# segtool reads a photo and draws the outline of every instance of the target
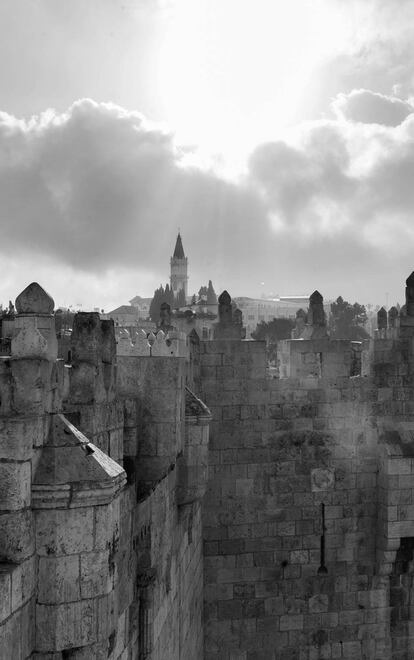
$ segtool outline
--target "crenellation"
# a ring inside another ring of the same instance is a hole
[[[279,375],[267,373],[266,342],[245,341],[230,296],[222,294],[216,339],[184,338],[166,323],[151,335],[118,329],[95,313],[79,313],[74,319],[70,364],[59,358],[53,337],[53,300],[33,284],[18,301],[10,354],[0,358],[0,641],[19,660],[69,657],[86,659],[147,657],[153,660],[237,659],[386,658],[411,652],[411,618],[403,598],[412,587],[411,565],[414,549],[414,436],[412,282],[407,279],[407,313],[381,312],[375,339],[358,343],[328,337],[322,295],[312,293],[309,312],[298,315],[294,338],[278,342]]]
[[[310,584],[309,616],[289,612],[289,603],[281,595],[273,612],[266,603],[265,614],[275,613],[271,621],[272,630],[284,628],[290,636],[302,631],[299,643],[308,657],[333,657],[339,657],[337,640],[341,635],[341,649],[346,645],[346,657],[359,657],[362,647],[354,642],[355,636],[364,635],[364,646],[383,658],[388,657],[392,633],[384,631],[389,623],[389,594],[386,584],[380,593],[373,595],[374,581],[391,570],[401,535],[413,534],[414,528],[407,506],[399,512],[395,505],[382,514],[385,526],[377,520],[377,503],[384,494],[410,492],[411,456],[406,464],[395,462],[388,467],[392,472],[380,493],[381,471],[377,475],[382,424],[411,413],[404,405],[410,403],[411,393],[403,384],[409,373],[410,352],[398,325],[391,325],[393,333],[369,343],[332,342],[329,338],[281,342],[280,350],[289,373],[281,371],[282,379],[274,379],[250,401],[256,412],[245,404],[245,390],[232,389],[232,399],[218,397],[213,386],[217,375],[203,369],[203,400],[212,405],[213,419],[210,446],[210,462],[221,468],[210,477],[212,487],[208,488],[204,514],[206,543],[210,562],[232,560],[226,569],[207,570],[205,577],[208,583],[208,622],[218,617],[211,605],[222,602],[220,595],[221,583],[232,584],[234,595],[242,577],[247,585],[256,575],[245,570],[241,576],[236,566],[257,566],[266,577],[267,565],[275,566],[275,558],[268,554],[278,548],[283,552],[278,561],[287,563],[276,581],[279,593],[300,593],[304,581],[315,576]],[[220,647],[222,656],[213,650],[218,631],[208,626],[206,643],[207,657],[233,657],[246,652],[258,640],[257,625],[261,630],[266,618],[260,610],[260,600],[251,603],[258,617],[255,629],[243,636],[226,637]],[[336,582],[327,583],[322,609],[325,619],[311,619],[318,597],[316,571],[319,562],[321,525],[319,506],[325,504],[325,547],[328,575],[333,571]],[[250,457],[247,448],[261,419],[273,420],[273,429],[266,433],[272,454],[257,448]],[[266,638],[262,657],[289,657],[293,636],[277,639]],[[264,521],[267,516],[283,515],[282,520],[272,522],[256,541],[245,540],[246,524],[255,520],[257,511]],[[215,495],[225,479],[220,470],[228,460],[231,467],[247,468],[250,478],[235,478],[235,491],[230,478],[228,488]],[[224,623],[242,615],[239,604],[233,603],[230,591],[221,610],[220,620]],[[213,347],[205,345],[200,356],[210,365]],[[218,544],[214,539],[226,537],[230,532],[233,539],[231,547]],[[241,361],[234,367],[233,380],[241,373],[247,382]],[[315,635],[308,633],[315,625],[320,627],[321,634],[315,647]],[[253,551],[252,563],[239,563],[248,550]],[[225,507],[231,516],[213,515],[216,508],[220,511]],[[373,602],[380,613],[377,619],[371,619]],[[223,427],[227,419],[232,421],[233,433]],[[270,455],[279,462],[277,471],[270,461]],[[387,547],[377,559],[375,549]],[[393,485],[390,480],[397,472],[399,480]],[[315,487],[309,488],[309,469]],[[372,604],[358,610],[357,603]],[[356,574],[355,562],[363,563]],[[376,539],[376,530],[381,530],[381,536]],[[219,520],[222,534],[217,534]]]
[[[206,479],[209,411],[196,396],[186,424],[184,411],[187,351],[180,333],[166,337],[160,332],[153,357],[117,356],[113,321],[102,321],[97,313],[81,313],[75,316],[69,363],[57,358],[57,345],[54,331],[53,302],[38,285],[31,285],[18,302],[10,355],[1,358],[0,474],[0,569],[3,609],[0,615],[0,634],[4,648],[12,650],[13,658],[61,658],[63,653],[74,658],[123,658],[152,648],[153,657],[165,658],[173,638],[173,657],[195,658],[201,655],[202,633],[202,558],[200,501]],[[145,434],[155,450],[154,463],[145,467]],[[146,519],[145,529],[154,531],[148,546],[148,533],[135,533]],[[148,476],[152,487],[146,491]]]

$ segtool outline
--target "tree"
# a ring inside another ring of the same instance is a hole
[[[352,304],[344,300],[340,295],[335,302],[331,304],[331,311],[329,319],[330,337],[337,339],[360,340],[369,338],[369,334],[364,327],[367,322],[367,315],[365,307],[356,302]]]
[[[186,298],[185,294],[184,289],[181,288],[178,292],[178,293],[175,299],[174,306],[174,307],[178,308],[185,307],[186,305]]]
[[[162,303],[165,299],[165,290],[161,284],[160,287],[154,291],[154,295],[152,300],[150,304],[149,314],[150,318],[153,322],[158,323],[160,316],[160,307]]]
[[[287,318],[275,318],[271,321],[267,322],[262,321],[258,324],[255,331],[251,333],[251,337],[256,340],[262,340],[266,341],[267,355],[269,361],[275,361],[277,352],[277,343],[279,340],[288,339],[291,337],[291,332],[294,326],[294,320]]]
[[[161,302],[165,302],[168,303],[172,308],[174,305],[174,293],[172,289],[167,282],[165,289],[164,296],[164,300]]]
[[[183,289],[179,289],[177,296],[174,296],[174,292],[167,282],[165,289],[162,285],[154,291],[154,295],[150,304],[149,315],[151,320],[157,324],[159,323],[160,317],[160,308],[162,303],[168,303],[172,309],[186,306],[186,297]]]
[[[208,290],[206,286],[201,286],[198,293],[199,299],[204,298],[202,297],[206,298],[208,293]]]
[[[217,302],[217,296],[213,287],[212,282],[210,279],[208,283],[207,294],[207,304],[216,304]]]
[[[191,305],[196,305],[197,301],[196,294],[193,294],[191,302]]]

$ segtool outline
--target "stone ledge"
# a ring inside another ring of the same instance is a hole
[[[35,474],[32,487],[32,504],[34,509],[49,508],[71,508],[109,503],[126,483],[126,474],[122,467],[93,444],[61,414],[53,416],[49,437],[46,445],[43,449]]]
[[[185,389],[185,420],[186,424],[195,424],[204,425],[209,424],[212,419],[212,414],[208,407],[204,404],[202,400],[195,395],[187,386]]]

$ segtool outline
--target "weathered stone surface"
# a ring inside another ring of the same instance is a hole
[[[0,418],[0,459],[28,460],[32,457],[33,447],[38,446],[42,444],[44,435],[43,420],[37,417],[23,419],[9,418]]]
[[[39,581],[37,601],[42,604],[48,604],[65,603],[80,600],[80,559],[78,554],[60,557],[48,556],[40,556],[38,568],[39,574]]]
[[[0,459],[0,510],[18,510],[27,507],[30,503],[31,462],[27,461],[22,463],[12,462],[2,462]]]
[[[43,556],[56,555],[54,556],[66,555],[83,552],[89,552],[93,550],[93,508],[80,508],[77,509],[38,510],[36,513],[36,550],[39,555]]]
[[[113,589],[114,575],[114,567],[111,559],[109,550],[103,552],[83,553],[80,558],[81,594],[82,598],[91,598],[109,593]]]
[[[0,564],[0,625],[9,617],[12,611],[11,586],[11,581],[12,567],[7,564]]]
[[[36,578],[37,578],[35,557],[33,556],[19,564],[13,565],[13,569],[11,574],[12,582],[12,611],[14,612],[20,608],[25,603],[32,598],[36,588]]]
[[[328,468],[316,468],[311,471],[311,485],[312,491],[324,491],[328,490],[333,487],[335,479],[335,475],[333,470]]]
[[[19,562],[33,554],[34,550],[34,541],[33,518],[30,510],[26,509],[22,511],[16,511],[12,513],[4,513],[0,514],[0,557],[6,561],[15,562]]]
[[[96,640],[97,618],[97,603],[93,600],[84,600],[79,602],[67,603],[59,605],[36,605],[36,646],[39,651],[50,651],[92,645]]]
[[[54,308],[54,302],[52,298],[37,282],[33,282],[24,289],[17,297],[15,303],[16,312],[19,314],[52,315]]]

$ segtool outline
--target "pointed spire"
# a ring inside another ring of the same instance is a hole
[[[173,258],[178,259],[184,259],[185,257],[184,251],[183,248],[182,241],[180,233],[178,233],[174,252],[173,257]]]

